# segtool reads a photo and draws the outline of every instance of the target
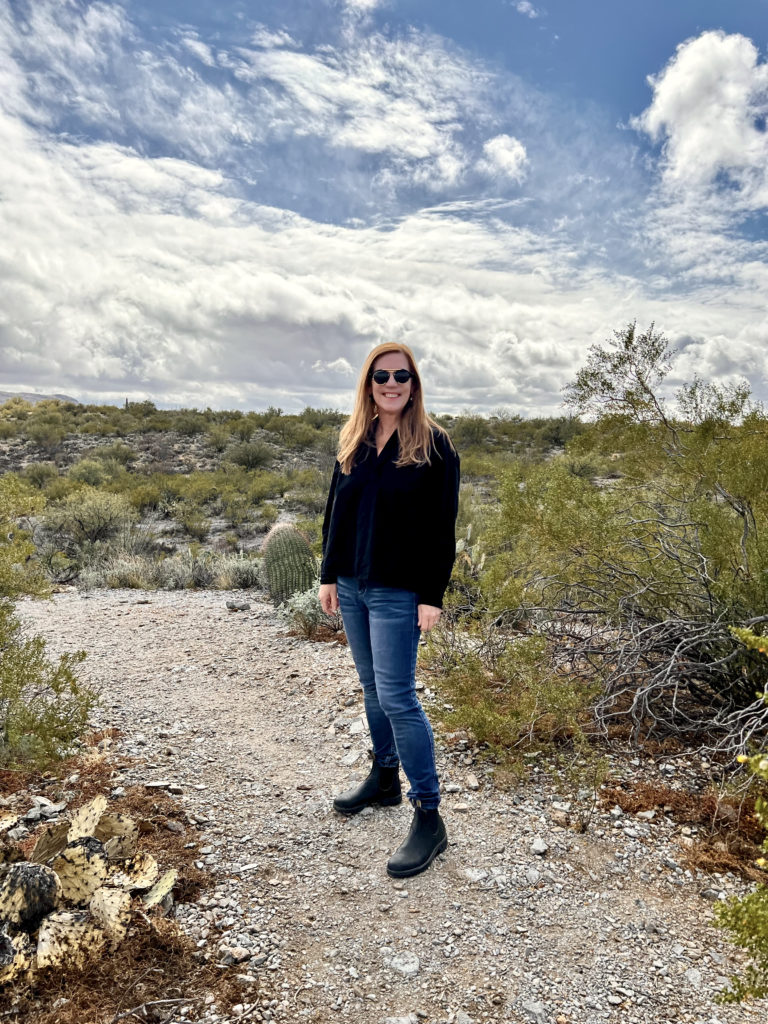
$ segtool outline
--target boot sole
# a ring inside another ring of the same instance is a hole
[[[395,806],[402,803],[402,796],[401,794],[396,797],[388,797],[373,801],[369,801],[350,807],[345,807],[339,806],[334,802],[333,807],[334,811],[348,817],[354,816],[367,807],[374,807],[378,806],[383,807]]]
[[[387,874],[393,878],[401,878],[412,877],[423,872],[428,868],[438,855],[443,853],[447,849],[448,843],[447,837],[445,837],[432,852],[427,860],[419,865],[404,869],[391,869],[387,864]]]

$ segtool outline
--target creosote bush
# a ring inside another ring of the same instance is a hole
[[[31,762],[42,765],[67,753],[84,729],[95,700],[95,694],[77,681],[75,669],[85,655],[81,653],[62,656],[57,662],[49,661],[45,653],[45,641],[40,637],[24,638],[9,599],[25,593],[45,594],[48,587],[34,554],[35,549],[27,533],[19,527],[20,518],[40,513],[43,499],[17,478],[7,476],[0,479],[0,764],[5,766]]]
[[[22,638],[20,625],[7,601],[0,600],[0,721],[3,725],[0,740],[0,764],[5,766],[26,763],[46,764],[67,754],[86,727],[89,715],[96,702],[95,694],[77,681],[75,669],[85,656],[83,652],[63,655],[56,663],[49,661],[45,653],[45,642],[42,637]]]

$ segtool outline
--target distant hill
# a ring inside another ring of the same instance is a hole
[[[55,399],[64,402],[79,404],[78,400],[63,394],[44,394],[21,392],[10,392],[0,391],[0,405],[11,398],[21,398],[30,403],[36,403],[40,401]]]

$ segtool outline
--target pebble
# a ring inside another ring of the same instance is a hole
[[[535,855],[543,857],[549,852],[549,845],[538,835],[533,841],[531,845],[531,852]]]
[[[405,976],[409,977],[414,976],[419,972],[420,964],[419,957],[414,953],[410,951],[404,951],[393,956],[390,962],[392,969]]]

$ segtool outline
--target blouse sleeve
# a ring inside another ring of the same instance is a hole
[[[328,564],[331,560],[329,556],[333,545],[333,510],[340,470],[340,464],[336,460],[327,500],[322,529],[322,553],[323,553],[320,578],[322,583],[336,583],[336,577]]]
[[[456,553],[455,526],[458,508],[460,469],[459,457],[447,439],[442,434],[436,434],[430,470],[430,483],[427,502],[426,531],[423,550],[424,567],[423,580],[418,592],[419,603],[442,607],[443,596],[449,582]]]

